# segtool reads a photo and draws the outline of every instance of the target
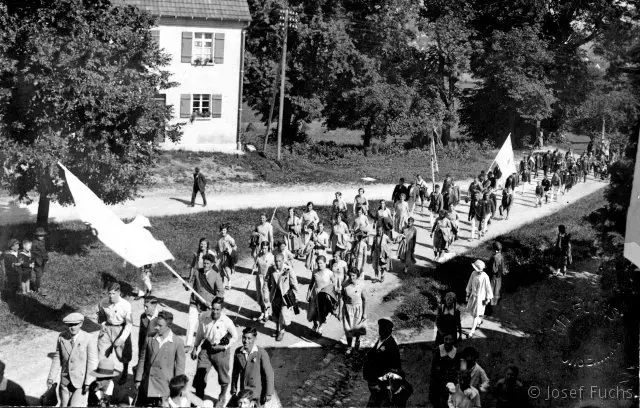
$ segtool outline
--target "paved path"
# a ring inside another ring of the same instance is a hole
[[[330,318],[321,337],[314,336],[304,310],[295,319],[283,342],[275,342],[275,325],[271,322],[259,327],[258,344],[269,349],[276,372],[276,385],[285,405],[320,406],[343,396],[344,386],[359,375],[350,369],[350,362],[342,353],[343,332],[340,323],[334,318]],[[45,390],[45,382],[57,333],[46,329],[32,328],[29,341],[7,338],[0,340],[0,359],[6,363],[6,376],[23,386],[29,396],[38,396]],[[590,180],[585,184],[578,184],[569,194],[560,197],[560,201],[535,209],[533,205],[533,184],[525,186],[524,195],[516,194],[510,221],[494,221],[487,236],[479,241],[467,241],[469,226],[466,221],[461,223],[460,239],[451,248],[452,253],[461,253],[497,236],[555,212],[574,201],[606,186],[601,182]],[[237,273],[232,283],[233,287],[226,299],[229,313],[234,319],[240,330],[248,325],[256,325],[251,319],[259,314],[257,305],[253,299],[255,284],[248,274]],[[226,203],[238,200],[246,205],[266,206],[299,204],[311,199],[321,204],[329,202],[337,188],[328,188],[321,191],[305,193],[303,199],[293,192],[283,191],[268,195],[249,195],[250,199],[239,197],[212,202],[207,209],[225,208]],[[392,316],[398,302],[384,302],[382,297],[401,283],[396,272],[402,268],[395,262],[394,272],[390,273],[384,283],[369,284],[371,296],[368,333],[362,345],[372,344],[377,331],[377,319],[382,316]],[[183,334],[186,326],[188,293],[174,280],[155,289],[154,293],[175,316],[176,333]],[[431,265],[433,261],[432,245],[427,228],[428,218],[421,214],[415,214],[418,236],[416,255],[419,265]],[[162,213],[194,211],[180,206],[168,208],[164,201],[153,205],[153,209],[140,211],[146,215],[158,215]],[[300,278],[300,293],[306,293],[311,276],[300,262],[296,262],[295,268]],[[392,186],[368,186],[368,198],[389,197]],[[406,342],[416,341],[416,334],[423,341],[432,341],[430,332],[397,335]],[[482,329],[502,331],[513,330],[502,327],[499,322],[486,322],[476,334],[482,337]],[[142,301],[132,301],[134,308],[134,319],[136,326],[142,310]],[[121,207],[115,210],[122,217],[132,216],[138,213]],[[211,377],[208,395],[216,397],[218,392]],[[465,221],[468,206],[463,202],[458,210]],[[194,363],[188,358],[187,373],[191,375],[195,372]],[[341,190],[348,201],[355,194],[354,190]],[[251,260],[242,260],[239,265],[251,269]],[[373,276],[371,265],[366,265],[364,275]],[[353,397],[351,406],[360,406],[359,397]],[[469,319],[465,316],[462,327],[470,327]],[[355,392],[363,395],[361,381]],[[461,188],[466,188],[469,182],[460,182]],[[235,313],[242,303],[243,308],[240,314]],[[64,218],[63,213],[56,213],[60,220]],[[134,339],[138,328],[134,327]]]

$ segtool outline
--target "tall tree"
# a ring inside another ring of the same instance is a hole
[[[108,0],[62,0],[51,2],[42,0],[23,4],[11,3],[12,8],[0,7],[0,18],[4,23],[0,32],[3,51],[0,55],[0,154],[4,169],[2,184],[22,199],[35,191],[39,196],[38,225],[47,225],[50,199],[65,204],[72,201],[55,164],[60,160],[107,203],[117,203],[136,197],[147,182],[158,152],[158,141],[165,137],[175,141],[180,137],[180,125],[167,126],[172,109],[154,100],[158,91],[170,87],[169,73],[161,69],[168,64],[169,57],[160,52],[149,30],[155,25],[151,16],[133,7],[112,6]]]
[[[507,32],[495,31],[492,35],[489,47],[482,60],[477,62],[476,71],[484,80],[482,87],[474,92],[467,102],[464,113],[466,121],[472,132],[477,138],[500,141],[510,132],[518,143],[526,130],[526,126],[539,128],[541,121],[551,115],[552,105],[556,100],[551,80],[548,75],[548,68],[554,56],[548,51],[546,42],[539,38],[537,28],[530,26],[524,26]]]
[[[458,124],[458,100],[461,95],[459,82],[463,74],[469,73],[471,57],[480,43],[474,40],[476,33],[471,24],[474,13],[468,2],[463,0],[455,1],[430,0],[424,2],[419,23],[420,31],[416,46],[424,52],[424,62],[428,71],[427,75],[431,75],[440,101],[444,106],[444,118],[442,122],[441,143],[446,145],[451,137],[451,129]]]

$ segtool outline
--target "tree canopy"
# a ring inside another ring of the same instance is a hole
[[[0,60],[0,153],[4,169],[2,183],[13,193],[24,199],[35,190],[40,196],[39,224],[46,222],[49,198],[69,204],[70,198],[55,164],[60,160],[107,203],[116,203],[136,197],[147,181],[158,151],[159,141],[166,137],[177,141],[180,136],[179,125],[167,126],[172,109],[154,99],[159,91],[172,86],[168,72],[162,69],[168,64],[168,56],[161,53],[150,32],[155,22],[151,16],[133,7],[114,6],[107,0],[62,0],[58,1],[27,2],[23,5],[0,6],[0,18],[3,23]]]

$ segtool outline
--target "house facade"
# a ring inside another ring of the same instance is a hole
[[[241,149],[240,126],[242,103],[242,84],[244,59],[244,30],[252,20],[246,0],[119,0],[119,2],[143,9],[158,17],[158,27],[151,31],[162,50],[171,56],[171,62],[167,68],[172,74],[171,80],[179,84],[175,88],[160,91],[159,98],[174,109],[173,123],[184,123],[182,139],[179,143],[164,140],[162,147],[166,149],[179,149],[195,151],[217,151],[236,152]]]

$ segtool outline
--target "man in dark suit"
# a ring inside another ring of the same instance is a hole
[[[194,181],[191,202],[190,207],[194,207],[195,203],[195,199],[198,192],[201,194],[203,201],[203,206],[206,207],[207,203],[205,193],[206,181],[205,176],[201,173],[199,168],[197,166],[194,171]]]
[[[163,311],[158,314],[156,326],[157,333],[153,338],[147,337],[146,344],[139,358],[138,367],[143,368],[136,371],[135,384],[139,391],[138,406],[162,406],[169,395],[169,383],[172,378],[185,373],[185,354],[183,341],[179,336],[175,336],[170,327],[173,321],[173,314],[167,311]]]
[[[261,406],[272,399],[274,391],[274,373],[271,365],[269,356],[265,350],[255,345],[257,334],[256,328],[248,327],[243,330],[242,346],[235,350],[231,386],[231,394],[235,395],[238,390],[250,389],[255,397],[258,398]]]
[[[158,302],[156,297],[150,296],[145,298],[144,305],[145,312],[140,316],[140,322],[138,340],[138,355],[140,356],[146,344],[147,337],[153,337],[157,334],[156,327],[159,311],[157,306]]]
[[[363,367],[363,377],[368,382],[368,386],[371,394],[367,407],[380,407],[386,397],[385,393],[387,392],[384,381],[379,379],[394,369],[401,370],[401,365],[399,349],[395,339],[392,337],[393,323],[390,319],[383,319],[378,320],[379,330],[379,339],[367,354],[366,361]]]

